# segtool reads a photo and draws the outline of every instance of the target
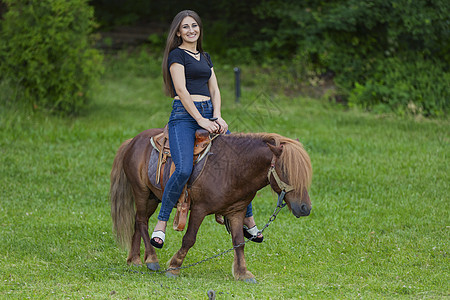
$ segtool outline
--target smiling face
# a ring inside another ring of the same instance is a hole
[[[196,43],[200,36],[201,32],[201,30],[199,25],[195,20],[195,19],[189,16],[183,19],[178,30],[177,35],[178,36],[182,38],[183,43],[189,43],[187,44]]]

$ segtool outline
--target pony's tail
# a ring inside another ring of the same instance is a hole
[[[132,192],[131,186],[127,178],[123,168],[123,158],[131,139],[129,139],[120,146],[114,160],[110,178],[111,183],[110,190],[111,214],[113,225],[113,229],[116,234],[116,241],[123,247],[129,249],[131,245],[131,240],[134,233],[135,217],[135,211],[134,198]]]

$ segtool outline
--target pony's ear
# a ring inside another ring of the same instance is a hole
[[[276,157],[280,157],[281,154],[283,150],[283,146],[282,145],[278,146],[277,146],[267,143],[267,144],[270,149],[274,154]]]

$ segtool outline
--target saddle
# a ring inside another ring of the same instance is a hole
[[[156,183],[160,183],[162,190],[164,190],[163,181],[164,168],[168,157],[171,157],[169,141],[168,126],[166,125],[163,130],[163,132],[151,138],[151,143],[153,146],[159,153],[156,175]],[[186,184],[180,197],[177,203],[177,211],[174,218],[173,229],[177,231],[183,231],[185,227],[190,206],[190,198],[188,186]],[[195,134],[194,153],[194,164],[195,164],[205,157],[210,148],[212,139],[210,136],[209,132],[203,129],[198,129]],[[169,179],[175,170],[175,166],[172,161],[170,168]]]

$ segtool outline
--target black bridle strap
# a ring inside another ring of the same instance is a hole
[[[279,195],[278,194],[277,208],[282,208],[287,204],[284,202],[284,198],[286,193],[283,189]]]

